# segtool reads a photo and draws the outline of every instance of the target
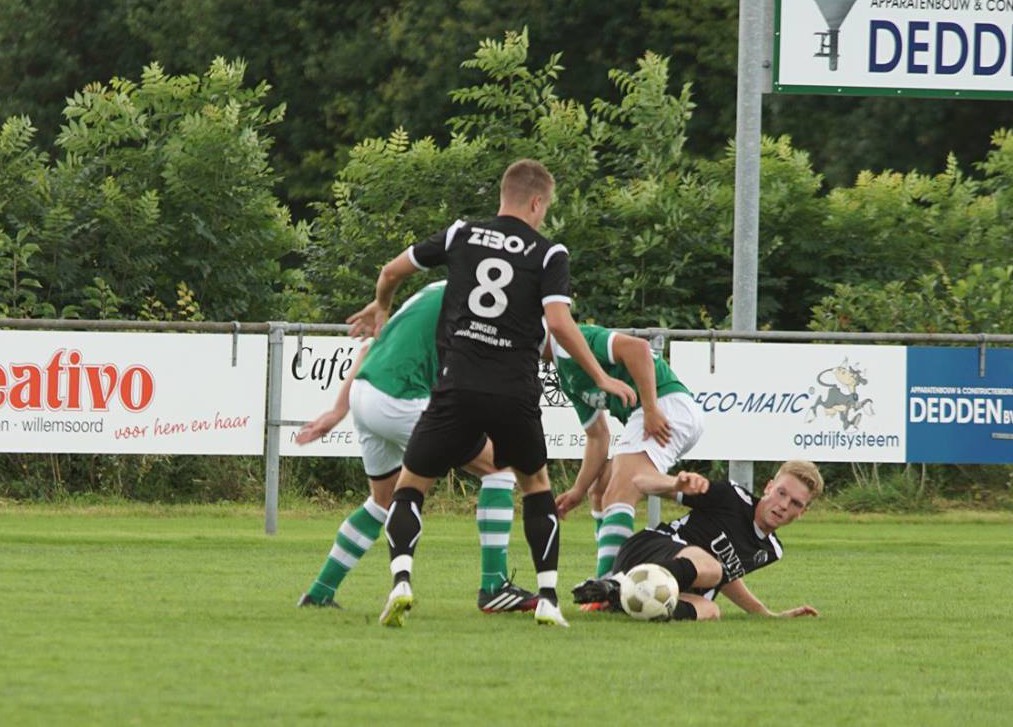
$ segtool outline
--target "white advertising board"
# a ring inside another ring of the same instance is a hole
[[[264,446],[267,340],[263,335],[238,335],[233,366],[233,336],[226,334],[196,334],[0,331],[0,452],[122,453],[131,454],[263,454]]]
[[[788,93],[833,93],[870,95],[947,96],[974,98],[1008,98],[1013,96],[1013,2],[1009,0],[779,0],[776,7],[775,34],[774,91]]]
[[[673,367],[705,411],[704,435],[688,456],[693,459],[715,460],[774,461],[797,458],[819,461],[905,462],[906,440],[906,351],[902,346],[859,346],[804,344],[718,343],[714,350],[714,366],[712,372],[710,343],[672,342],[670,352]]]
[[[283,345],[283,372],[281,406],[281,420],[288,422],[311,421],[333,405],[341,386],[357,355],[361,342],[353,338],[340,336],[308,336],[301,339],[296,336],[286,336]],[[294,438],[300,427],[296,424],[287,424],[281,427],[279,452],[283,456],[321,456],[354,457],[361,456],[356,434],[350,414],[334,429],[320,440],[304,445],[295,444]]]

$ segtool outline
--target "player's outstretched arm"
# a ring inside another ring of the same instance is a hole
[[[549,332],[570,356],[592,379],[597,387],[609,394],[616,396],[627,406],[634,406],[637,401],[636,392],[628,384],[612,377],[608,376],[594,356],[587,342],[574,322],[568,304],[559,302],[550,302],[543,307]]]
[[[721,593],[734,603],[737,606],[748,613],[767,616],[775,616],[748,588],[741,577],[724,585],[721,589]]]
[[[678,492],[691,495],[707,493],[709,486],[709,480],[702,475],[693,472],[681,471],[674,475],[670,475],[655,471],[639,473],[633,477],[633,485],[644,495],[654,495],[674,498]]]
[[[406,250],[385,265],[381,270],[376,283],[375,299],[359,311],[345,319],[351,326],[350,336],[361,338],[378,336],[382,327],[389,317],[395,293],[403,280],[418,271]]]
[[[739,578],[726,584],[720,591],[737,606],[746,612],[765,616],[787,618],[805,616],[818,616],[819,612],[813,606],[805,605],[779,612],[773,612],[762,603],[748,588],[743,579]]]
[[[360,369],[371,344],[367,342],[361,346],[351,368],[346,374],[333,407],[312,421],[304,425],[296,435],[295,440],[297,444],[304,445],[317,439],[328,433],[346,417],[350,408],[349,394],[352,382]]]
[[[806,604],[780,612],[774,615],[783,618],[791,618],[805,616],[820,616],[818,610],[811,606]]]
[[[655,371],[655,360],[649,343],[643,339],[615,332],[612,339],[612,349],[614,357],[628,371],[636,386],[644,416],[644,438],[653,437],[663,445],[667,445],[671,437],[671,427],[667,419],[658,409],[657,386]]]
[[[583,501],[592,485],[602,476],[606,468],[610,433],[604,413],[600,413],[586,429],[586,442],[582,462],[572,487],[556,497],[557,510],[561,518]]]

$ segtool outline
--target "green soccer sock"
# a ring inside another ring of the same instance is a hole
[[[615,559],[621,545],[633,534],[635,507],[624,503],[616,503],[605,508],[601,525],[597,533],[597,561],[596,578],[602,578],[611,572]]]
[[[308,592],[311,598],[318,603],[325,604],[333,601],[336,591],[345,577],[377,539],[387,515],[387,511],[381,507],[370,497],[342,522],[326,561]]]
[[[603,515],[601,511],[595,510],[591,510],[590,513],[593,519],[594,523],[594,529],[595,539],[597,542],[597,536],[602,524],[603,519]]]
[[[501,587],[508,577],[508,546],[514,513],[513,490],[516,480],[512,472],[497,472],[483,477],[477,505],[476,515],[481,551],[481,590],[491,593]]]

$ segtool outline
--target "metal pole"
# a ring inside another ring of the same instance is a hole
[[[649,495],[647,498],[647,507],[648,527],[654,527],[660,523],[661,517],[661,499],[655,495]],[[659,333],[650,337],[649,342],[653,354],[657,357],[666,358],[666,353],[665,348],[666,344],[666,340],[665,336]]]
[[[773,70],[775,50],[775,22],[776,10],[774,0],[764,0],[764,14],[762,76],[762,94],[773,94]]]
[[[647,499],[648,504],[647,513],[649,527],[655,527],[661,522],[661,499],[655,495],[649,495]]]
[[[267,425],[265,453],[265,534],[272,535],[277,532],[278,498],[280,472],[280,446],[283,369],[283,352],[286,323],[271,322],[268,336],[268,398]]]
[[[733,331],[756,331],[758,260],[760,158],[762,103],[762,90],[764,79],[764,4],[755,0],[739,0],[738,76],[736,122],[736,154],[732,315]],[[733,461],[729,465],[729,477],[751,491],[753,483],[753,462]]]

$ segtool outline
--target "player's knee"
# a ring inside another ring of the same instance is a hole
[[[698,588],[711,588],[720,584],[723,574],[721,563],[708,552],[696,546],[689,546],[680,551],[679,556],[691,560],[696,568],[696,577],[692,585]]]
[[[716,586],[721,582],[723,575],[723,570],[721,565],[716,559],[710,558],[704,560],[704,568],[701,570],[698,566],[698,574],[697,587],[703,587],[707,588]]]
[[[370,490],[371,496],[376,504],[386,510],[390,508],[396,484],[401,468],[399,467],[394,470],[378,477],[370,477]]]
[[[632,480],[624,482],[617,479],[613,479],[606,488],[602,498],[602,507],[607,507],[613,504],[621,503],[633,506],[636,506],[642,498],[640,491],[633,485]]]
[[[515,470],[516,477],[518,486],[524,495],[535,494],[541,492],[551,492],[551,484],[548,476],[547,467],[543,467],[533,474],[528,474]]]
[[[374,491],[372,498],[377,505],[384,510],[389,510],[392,502],[392,490],[388,490],[384,492],[378,491]]]

